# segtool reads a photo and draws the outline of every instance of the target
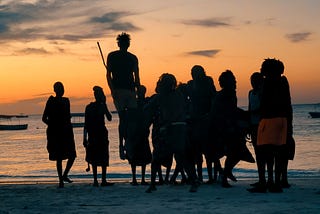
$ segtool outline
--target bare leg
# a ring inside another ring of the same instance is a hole
[[[201,161],[197,161],[197,165],[196,163],[197,167],[197,171],[198,179],[200,182],[203,182],[202,165],[202,159]]]
[[[172,184],[176,184],[176,182],[177,184],[176,179],[178,175],[181,170],[182,167],[181,164],[176,164],[176,166],[172,175],[170,179],[170,183]]]
[[[160,185],[164,184],[164,180],[163,179],[161,166],[160,164],[157,170],[158,175],[159,179],[159,185]]]
[[[107,167],[108,166],[105,165],[101,166],[102,172],[101,179],[102,183],[107,183],[106,179],[106,175]]]
[[[97,165],[93,164],[92,163],[92,168],[94,181],[93,186],[99,187],[97,186],[99,186],[97,178]]]
[[[62,160],[57,160],[56,163],[56,167],[59,179],[59,187],[62,188],[64,187],[62,172]]]
[[[171,166],[168,166],[166,169],[165,182],[168,184],[170,182],[170,178]]]
[[[135,164],[131,164],[132,177],[132,181],[131,184],[135,186],[138,185],[136,178],[136,165]]]
[[[71,158],[69,159],[68,159],[65,170],[63,174],[63,180],[69,183],[70,183],[74,182],[68,178],[68,174],[70,170],[73,165],[75,158]]]
[[[250,189],[246,189],[250,192],[255,193],[265,193],[267,190],[266,179],[265,175],[265,171],[267,160],[268,152],[267,150],[268,148],[264,146],[257,146],[255,151],[256,153],[256,159],[258,171],[259,180],[257,184],[254,184],[254,187]],[[271,178],[269,174],[269,177]]]
[[[119,136],[119,153],[120,159],[125,160],[126,156],[125,157],[124,145],[124,141],[126,138],[127,120],[127,110],[123,110],[118,112],[119,118],[119,124],[118,128]]]
[[[223,170],[219,159],[218,159],[214,161],[214,179],[212,180],[217,181],[218,181],[218,174],[219,172],[219,177],[221,178],[223,174]]]
[[[227,156],[226,160],[225,161],[224,173],[223,174],[222,187],[228,188],[232,186],[229,184],[227,179],[229,178],[234,181],[237,181],[235,177],[233,176],[232,171],[232,170],[240,160],[237,158],[231,156]]]
[[[182,184],[185,183],[189,182],[187,180],[187,178],[185,174],[184,168],[183,167],[180,171],[181,177],[182,178],[181,181]]]
[[[282,170],[281,175],[281,186],[284,188],[290,188],[291,186],[288,182],[288,178],[287,174],[288,168],[288,159],[285,159],[284,161]]]
[[[142,165],[141,168],[141,174],[142,178],[141,181],[141,185],[147,185],[149,184],[145,181],[145,177],[146,165]]]
[[[156,175],[157,171],[161,165],[156,161],[152,161],[151,166],[151,180],[150,185],[146,191],[146,193],[151,193],[153,191],[157,190],[155,186]]]
[[[101,175],[102,179],[101,186],[111,186],[115,184],[111,182],[107,182],[106,175],[107,171],[107,167],[106,165],[102,165],[101,167],[102,171],[102,177]]]
[[[212,160],[211,160],[208,158],[206,158],[206,164],[207,168],[208,178],[207,184],[212,184],[214,182],[212,172]]]

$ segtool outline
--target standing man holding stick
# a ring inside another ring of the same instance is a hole
[[[106,76],[109,88],[110,88],[112,97],[119,116],[119,151],[121,160],[126,158],[124,150],[124,142],[123,142],[126,137],[127,122],[128,118],[128,113],[131,110],[137,109],[137,102],[136,93],[137,89],[140,85],[139,71],[138,62],[138,58],[133,54],[127,51],[130,45],[130,35],[126,33],[122,33],[117,36],[117,42],[119,50],[111,52],[108,54],[106,66],[107,72]]]

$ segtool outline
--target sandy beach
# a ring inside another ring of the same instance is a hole
[[[232,188],[225,189],[218,184],[208,185],[202,184],[196,193],[188,193],[189,186],[185,185],[168,185],[158,186],[156,191],[152,193],[145,193],[147,186],[131,186],[128,182],[116,181],[114,186],[102,187],[93,187],[90,181],[76,181],[71,184],[66,184],[64,188],[57,188],[56,182],[32,182],[0,183],[0,213],[114,213],[213,213],[296,213],[319,213],[320,209],[320,180],[317,176],[316,178],[295,178],[290,180],[292,186],[288,189],[284,189],[284,193],[249,193],[246,189],[256,180],[252,179],[240,180],[234,184]]]

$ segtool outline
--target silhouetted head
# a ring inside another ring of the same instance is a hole
[[[185,83],[180,82],[177,86],[176,89],[176,90],[181,92],[182,94],[187,95],[188,91],[188,85]]]
[[[281,76],[283,74],[284,70],[284,65],[281,61],[274,58],[273,59],[267,58],[269,59],[265,59],[261,66],[261,67],[260,71],[262,75],[267,77],[274,76]]]
[[[144,85],[140,85],[139,87],[138,85],[137,91],[138,97],[145,97],[146,91],[146,87]]]
[[[193,79],[194,80],[198,80],[204,78],[206,76],[205,71],[203,67],[199,65],[194,65],[191,70],[191,75]]]
[[[117,41],[118,45],[121,50],[127,50],[130,45],[130,35],[124,32],[123,32],[117,36]]]
[[[254,89],[258,89],[262,87],[263,80],[263,76],[262,74],[258,72],[254,72],[251,76],[250,79],[252,88]]]
[[[53,88],[54,88],[54,92],[55,92],[57,97],[62,97],[64,94],[64,87],[62,83],[60,82],[55,82]]]
[[[168,93],[175,90],[177,86],[177,82],[175,76],[171,74],[167,73],[165,73],[161,75],[157,83],[156,92],[159,93]]]
[[[230,89],[235,90],[236,88],[236,79],[232,72],[233,71],[227,70],[224,73],[223,71],[219,77],[219,84],[222,89]]]
[[[106,101],[106,97],[104,93],[102,88],[99,86],[95,86],[93,87],[94,95],[94,96],[97,102],[105,103]]]

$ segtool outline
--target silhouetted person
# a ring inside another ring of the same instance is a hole
[[[147,125],[145,126],[150,127],[152,123],[152,130],[151,134],[153,150],[152,152],[151,173],[151,181],[156,179],[156,174],[158,174],[159,180],[159,184],[165,184],[163,183],[169,184],[170,177],[170,173],[173,161],[173,154],[166,141],[165,140],[163,129],[161,129],[160,111],[159,106],[158,107],[154,112],[151,119],[148,120],[150,121],[146,121]],[[158,86],[157,86],[155,90],[157,94],[152,95],[149,100],[149,101],[155,99],[155,98],[159,92],[158,90]],[[166,172],[165,177],[163,180],[162,173],[162,166],[166,167]],[[157,84],[158,85],[159,84],[159,80]]]
[[[109,148],[108,131],[105,125],[105,117],[110,121],[112,120],[112,116],[108,109],[106,102],[106,97],[104,93],[102,88],[98,86],[94,86],[93,89],[94,93],[95,101],[86,106],[85,113],[85,124],[83,134],[83,144],[86,149],[86,161],[92,165],[94,183],[92,184],[95,186],[99,186],[97,175],[97,167],[101,166],[102,173],[101,180],[101,186],[109,186],[114,184],[107,182],[106,178],[107,166],[109,166]]]
[[[64,187],[64,181],[70,183],[73,181],[68,178],[68,174],[73,164],[76,157],[76,153],[74,137],[73,130],[71,122],[70,103],[68,98],[63,97],[64,93],[64,85],[60,82],[56,82],[53,87],[55,92],[56,96],[50,96],[47,102],[42,116],[42,120],[47,126],[47,150],[49,154],[49,160],[56,161],[56,166],[59,179],[59,187]],[[67,159],[67,163],[64,173],[62,167],[62,161]]]
[[[234,181],[237,179],[232,175],[232,170],[240,160],[247,158],[242,156],[244,152],[242,151],[247,151],[245,145],[245,137],[244,128],[239,125],[239,121],[244,120],[245,116],[245,112],[237,107],[236,84],[236,79],[231,70],[227,70],[219,76],[219,84],[222,89],[218,91],[213,104],[211,113],[212,127],[212,131],[216,140],[215,141],[215,146],[216,158],[220,158],[225,155],[226,157],[223,173],[222,186],[225,187],[232,187],[228,182],[228,178]],[[253,158],[249,152],[250,162],[254,162]],[[246,156],[249,153],[245,153]]]
[[[272,160],[274,160],[275,184],[268,176],[268,183],[266,183],[264,176],[263,169],[258,169],[259,175],[259,185],[249,190],[251,192],[266,192],[267,188],[271,192],[282,192],[281,182],[280,178],[287,166],[288,160],[288,156],[286,148],[288,133],[292,134],[292,110],[290,93],[288,81],[285,76],[282,75],[284,71],[284,65],[280,60],[274,59],[265,59],[261,66],[261,73],[264,77],[261,99],[261,119],[258,128],[257,149],[259,153],[263,157],[265,162]],[[274,171],[269,171],[267,175],[272,175]],[[265,163],[257,166],[264,167]],[[268,171],[274,168],[268,167]]]
[[[137,92],[138,98],[138,107],[136,111],[132,111],[133,114],[130,114],[127,119],[128,119],[128,126],[127,137],[125,141],[126,154],[126,158],[127,158],[131,166],[132,176],[132,180],[131,185],[138,185],[136,177],[136,166],[141,166],[141,184],[145,185],[149,184],[145,181],[145,175],[146,165],[150,163],[152,158],[149,142],[148,135],[149,137],[149,130],[144,125],[143,108],[146,102],[145,94],[146,90],[145,86],[140,85]]]
[[[126,138],[126,132],[127,130],[126,125],[128,114],[130,114],[130,110],[138,108],[137,107],[136,90],[140,83],[138,62],[138,58],[133,54],[127,51],[130,45],[130,37],[128,33],[123,33],[117,36],[117,41],[119,48],[119,50],[109,53],[107,59],[107,73],[106,75],[108,84],[113,98],[114,104],[118,112],[119,118],[119,150],[121,159],[125,159],[124,148],[123,140]]]
[[[213,101],[216,94],[216,89],[213,80],[210,76],[207,76],[203,67],[199,65],[192,66],[191,72],[192,80],[189,81],[187,87],[187,93],[188,93],[191,105],[190,110],[190,123],[191,143],[195,146],[196,156],[196,162],[198,175],[198,179],[201,181],[203,180],[202,171],[202,163],[203,161],[202,156],[205,156],[208,174],[208,183],[212,183],[217,180],[217,174],[218,168],[221,173],[221,167],[219,159],[215,159],[212,153],[212,141],[215,139],[209,139],[209,113],[212,106]],[[212,173],[212,163],[215,162],[215,168],[214,179]]]
[[[155,113],[159,110],[160,116],[159,114],[160,135],[162,135],[169,151],[171,150],[176,156],[177,163],[182,165],[185,170],[192,185],[189,192],[196,192],[199,184],[197,181],[195,169],[194,165],[194,161],[190,159],[190,146],[187,140],[186,108],[185,99],[181,92],[176,90],[177,85],[176,78],[171,74],[166,73],[162,74],[157,84],[157,90],[159,93],[154,96],[148,103],[145,108],[145,114],[148,122],[152,119]],[[151,169],[151,182],[150,186],[147,190],[148,193],[156,190],[155,185],[155,172],[158,168],[154,166],[154,162],[152,162]]]
[[[249,102],[248,109],[250,116],[250,130],[251,142],[253,146],[255,152],[256,158],[257,167],[259,171],[259,181],[256,183],[250,185],[252,186],[256,186],[260,185],[261,182],[266,182],[261,180],[265,180],[265,166],[266,162],[262,156],[262,160],[260,155],[264,155],[263,154],[259,154],[259,150],[257,150],[257,135],[258,127],[261,117],[261,100],[263,81],[263,75],[259,72],[255,72],[251,75],[250,80],[252,88],[249,92],[248,95],[248,100]],[[270,159],[267,164],[267,167],[273,167],[273,159]],[[273,177],[272,179],[273,174],[272,174],[267,177],[271,177],[270,178],[272,182]],[[268,172],[272,172],[272,169],[269,169]]]
[[[190,163],[195,163],[196,157],[196,149],[190,140],[190,135],[188,134],[192,131],[190,131],[190,123],[189,125],[190,119],[190,110],[191,106],[190,100],[187,89],[188,89],[187,84],[185,83],[179,83],[177,86],[176,91],[180,93],[183,97],[186,105],[186,112],[187,132],[187,142],[190,143],[189,146],[190,155],[188,157],[190,161]],[[175,154],[173,156],[176,163],[176,165],[171,177],[170,178],[170,184],[179,184],[176,180],[180,172],[181,176],[181,184],[184,184],[188,182],[185,174],[185,170],[183,166],[183,163],[178,161],[179,155]]]

